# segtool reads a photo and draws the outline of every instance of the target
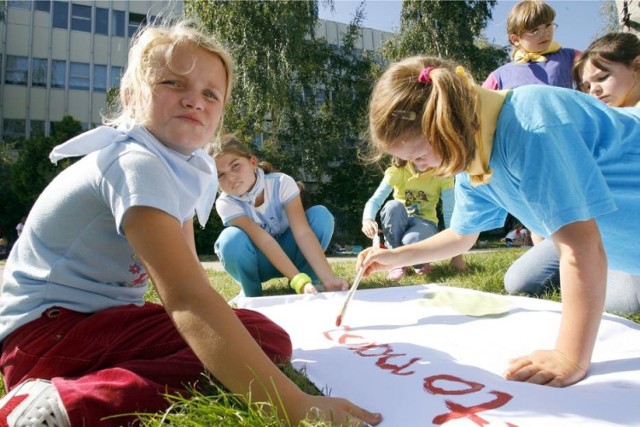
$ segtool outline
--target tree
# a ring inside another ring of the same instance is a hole
[[[605,0],[600,9],[600,17],[604,24],[602,29],[600,33],[596,34],[596,37],[600,37],[608,33],[613,32],[617,32],[622,30],[622,26],[621,21],[619,18],[616,3],[614,0]]]
[[[491,10],[495,4],[495,0],[484,1],[478,0],[451,1],[437,0],[426,1],[418,0],[404,0],[401,14],[400,33],[385,44],[383,54],[387,60],[394,61],[404,57],[421,54],[426,54],[451,59],[467,66],[478,81],[483,81],[490,72],[508,60],[507,49],[491,45],[482,39],[482,32],[491,18]]]
[[[317,4],[313,1],[280,1],[276,2],[260,1],[243,2],[229,1],[187,1],[185,5],[185,12],[199,16],[201,21],[229,47],[236,61],[234,97],[235,101],[228,107],[226,119],[240,135],[252,137],[263,132],[264,118],[269,117],[273,140],[278,137],[279,130],[284,126],[285,116],[280,112],[289,100],[290,83],[296,78],[296,69],[306,56],[308,48],[312,41],[308,35],[313,34],[317,16]]]
[[[0,224],[16,224],[19,219],[27,214],[42,191],[60,171],[71,164],[71,160],[64,160],[55,165],[48,159],[52,148],[82,132],[82,124],[78,121],[69,116],[65,116],[60,122],[52,123],[51,135],[46,137],[41,133],[36,135],[32,138],[15,143],[21,147],[16,154],[2,156],[1,162],[0,177],[10,185],[3,185],[3,195],[10,201],[8,210],[4,208],[0,213]]]

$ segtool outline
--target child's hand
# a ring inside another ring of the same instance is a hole
[[[460,272],[464,272],[466,269],[466,264],[464,259],[462,255],[459,255],[451,259],[451,267]]]
[[[345,399],[322,396],[310,396],[310,410],[306,417],[314,421],[331,421],[331,425],[342,425],[363,427],[369,425],[378,425],[382,420],[381,414],[369,412]],[[300,420],[293,425],[297,425]]]
[[[334,277],[329,280],[324,281],[323,284],[326,291],[345,291],[349,289],[349,284],[345,279]]]
[[[371,239],[376,235],[378,234],[378,229],[377,222],[373,220],[369,219],[367,219],[363,221],[362,226],[362,231],[367,237]]]
[[[507,380],[527,382],[555,387],[563,387],[571,385],[581,380],[586,375],[587,370],[571,360],[561,352],[557,350],[538,350],[529,355],[520,357],[510,360],[510,365],[507,371],[503,375]]]
[[[390,250],[370,247],[365,249],[360,254],[359,252],[356,267],[357,272],[360,268],[365,268],[364,277],[366,277],[375,272],[384,271],[389,271],[394,268],[404,266],[399,258],[393,250]]]
[[[315,286],[311,283],[307,283],[303,288],[302,293],[305,294],[317,295],[318,293],[318,291]]]

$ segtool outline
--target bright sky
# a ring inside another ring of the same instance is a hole
[[[600,12],[604,0],[567,0],[563,1],[547,1],[556,10],[556,22],[559,26],[554,39],[564,46],[584,50],[601,30],[604,24]],[[366,17],[363,26],[388,31],[397,31],[399,27],[399,19],[402,1],[398,0],[367,0],[365,7]],[[507,45],[506,26],[506,18],[515,1],[499,0],[493,10],[493,19],[486,28],[488,40],[500,45]],[[320,18],[330,20],[347,23],[353,19],[353,14],[360,1],[344,0],[334,0],[335,13],[331,13],[320,1]]]

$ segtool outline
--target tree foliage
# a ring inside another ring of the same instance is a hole
[[[622,31],[622,26],[619,12],[615,0],[604,0],[600,8],[600,19],[603,25],[601,31],[594,35],[594,37],[600,37],[610,32],[615,32]]]
[[[70,164],[69,160],[60,161],[58,166],[52,164],[49,159],[49,154],[53,147],[81,133],[81,123],[66,115],[60,122],[52,123],[51,135],[46,137],[42,134],[38,134],[30,139],[16,142],[19,149],[4,145],[0,151],[0,178],[3,182],[2,199],[0,210],[0,225],[9,226],[8,232],[12,232],[12,226],[18,223],[21,217],[26,216],[40,193],[59,172]]]
[[[268,1],[210,1],[198,0],[185,2],[185,11],[197,15],[202,22],[227,45],[236,60],[234,97],[234,101],[227,110],[227,120],[234,125],[235,131],[251,137],[262,132],[264,120],[256,120],[256,118],[270,117],[272,128],[276,131],[284,125],[285,118],[280,110],[289,100],[290,83],[294,80],[300,60],[306,57],[308,47],[313,43],[308,38],[308,34],[313,34],[317,15],[317,6],[315,2],[285,1],[272,2]]]
[[[492,16],[492,9],[497,1],[471,0],[456,1],[434,0],[429,1],[415,0],[404,0],[401,13],[400,33],[384,45],[383,54],[387,60],[394,61],[404,57],[422,54],[426,54],[451,59],[467,66],[478,81],[483,81],[490,72],[508,60],[507,49],[491,45],[484,40],[482,33]]]

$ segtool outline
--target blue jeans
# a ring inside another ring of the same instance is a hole
[[[505,288],[509,294],[517,294],[540,295],[559,286],[560,282],[559,269],[559,258],[555,247],[551,239],[546,239],[532,247],[513,263],[504,276],[504,282]]]
[[[509,294],[517,294],[540,295],[560,285],[559,264],[559,256],[551,239],[546,239],[531,248],[512,264],[505,275],[504,280],[505,288]],[[640,312],[640,276],[635,276],[621,271],[607,270],[607,285],[605,303],[605,311],[628,314]]]
[[[439,233],[437,225],[430,221],[414,216],[409,216],[403,203],[395,200],[391,200],[386,202],[381,211],[381,215],[382,229],[385,240],[388,247],[395,248],[420,241]]]
[[[243,294],[248,297],[262,296],[262,283],[271,279],[283,277],[281,272],[276,269],[267,258],[253,243],[247,234],[239,228],[231,226],[224,229],[216,241],[214,247],[216,253],[227,273],[237,282],[241,285]],[[324,251],[328,247],[334,231],[334,220],[333,216],[326,207],[318,205],[310,208],[305,212],[307,220]],[[300,250],[295,241],[292,231],[289,227],[284,233],[275,238],[287,256],[294,264],[298,270],[307,274],[312,278],[314,284],[319,282],[318,278]]]

